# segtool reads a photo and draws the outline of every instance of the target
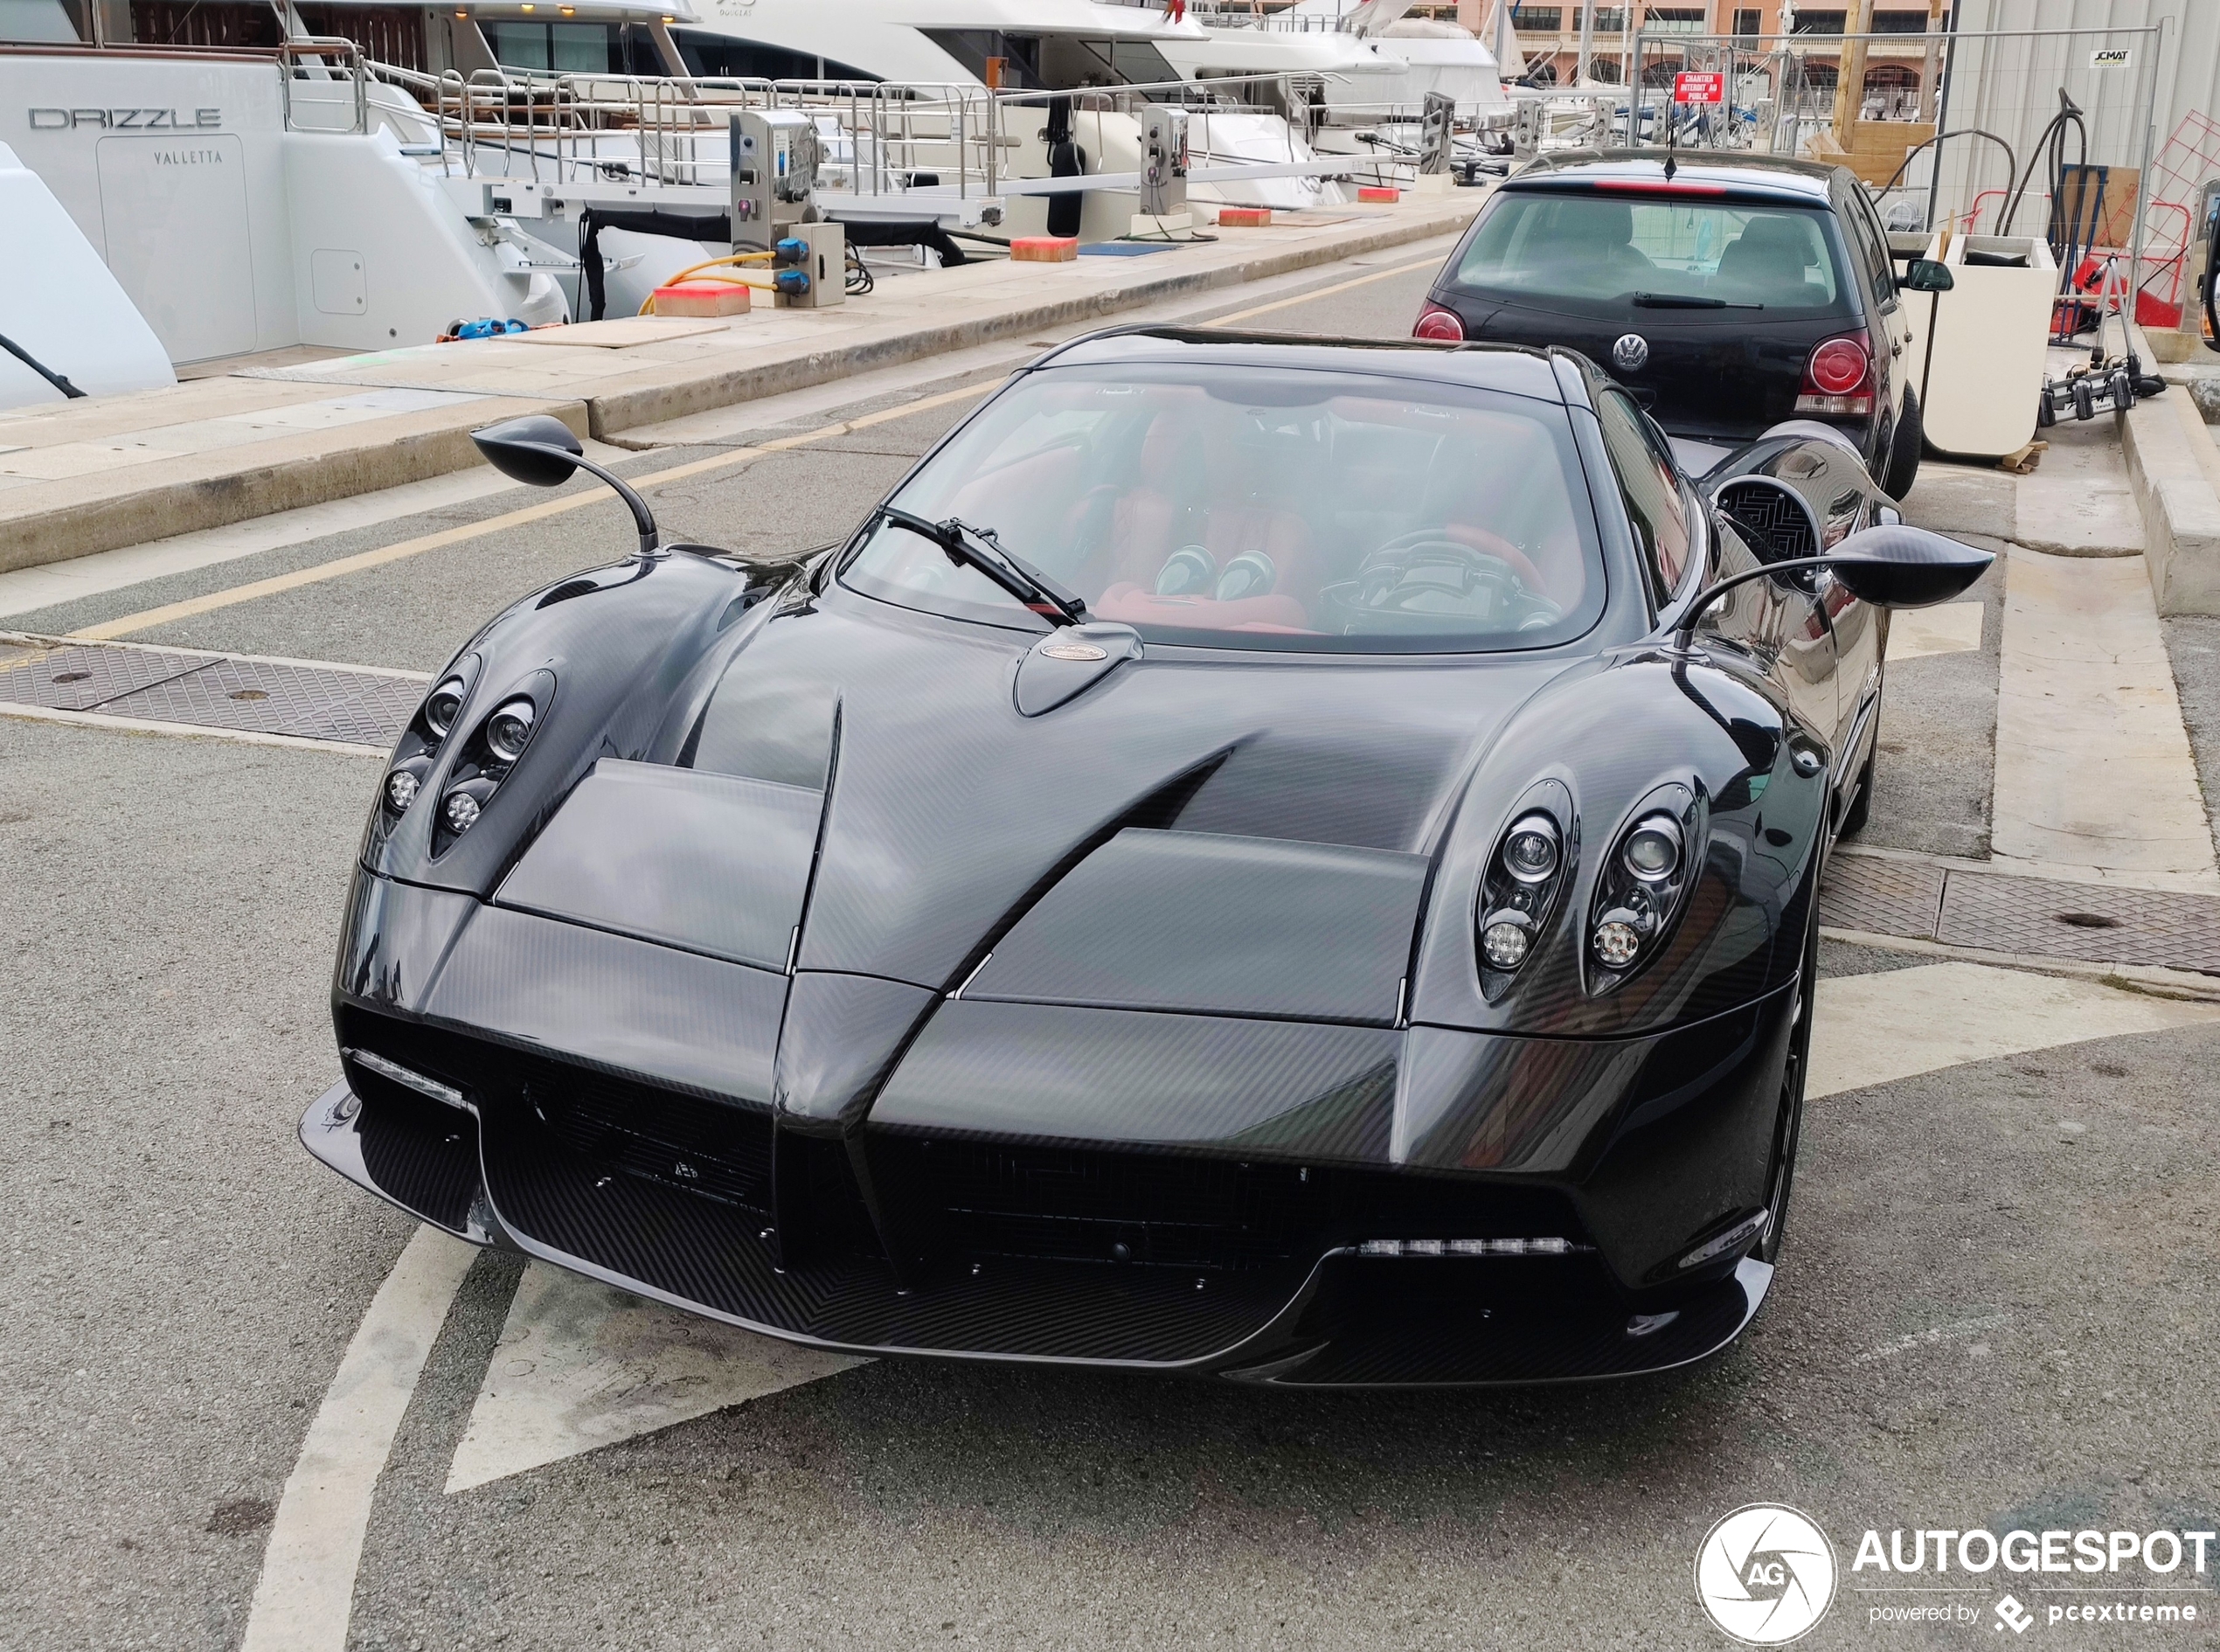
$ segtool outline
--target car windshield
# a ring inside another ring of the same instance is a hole
[[[1150,640],[1231,647],[1390,652],[1527,649],[1565,641],[1588,631],[1603,608],[1604,580],[1593,518],[1565,410],[1524,397],[1385,376],[1291,368],[1052,367],[1030,374],[982,411],[897,491],[891,504],[937,522],[952,517],[995,533],[999,545],[1083,597],[1093,619],[1131,623]],[[936,543],[882,517],[866,529],[841,577],[869,595],[962,618],[1036,628],[1044,622],[975,568],[956,562]]]
[[[1803,317],[1845,309],[1847,295],[1821,213],[1792,207],[1712,202],[1682,198],[1631,199],[1600,194],[1556,194],[1513,191],[1501,195],[1459,260],[1452,284],[1464,292],[1533,308],[1573,311],[1640,308],[1727,309],[1740,320],[1753,312]]]

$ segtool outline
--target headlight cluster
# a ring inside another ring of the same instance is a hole
[[[1491,856],[1482,881],[1475,918],[1483,995],[1492,1003],[1509,989],[1513,975],[1538,948],[1577,858],[1577,831],[1569,794],[1550,782],[1524,799]]]
[[[1634,811],[1599,870],[1588,930],[1589,954],[1598,968],[1594,985],[1607,991],[1659,951],[1678,914],[1696,869],[1690,844],[1698,840],[1696,799],[1686,787],[1668,786],[1651,795]]]
[[[414,805],[427,788],[441,752],[460,718],[482,663],[474,653],[459,659],[433,686],[402,734],[391,767],[380,788],[380,820],[373,824],[390,829]]]
[[[459,740],[439,802],[433,831],[434,853],[475,825],[503,781],[524,753],[553,692],[552,674],[539,670],[504,699],[467,736],[457,735],[481,664],[475,655],[465,657],[433,687],[405,734],[395,763],[385,778],[380,802],[390,820],[406,814],[428,789],[433,772],[445,748]]]

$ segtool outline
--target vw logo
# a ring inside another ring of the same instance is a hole
[[[1622,371],[1630,372],[1638,371],[1645,365],[1649,355],[1649,346],[1647,340],[1639,334],[1630,333],[1619,337],[1612,347],[1612,357],[1615,365]]]
[[[1699,1550],[1696,1571],[1696,1588],[1706,1614],[1727,1635],[1749,1645],[1775,1646],[1796,1640],[1816,1625],[1833,1600],[1837,1578],[1835,1551],[1817,1525],[1798,1510],[1780,1505],[1752,1504],[1734,1511],[1714,1525]]]

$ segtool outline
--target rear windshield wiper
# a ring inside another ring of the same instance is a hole
[[[1084,623],[1087,612],[1084,600],[1001,546],[994,530],[976,528],[953,517],[939,523],[891,505],[883,505],[873,514],[937,543],[952,559],[977,570],[1028,608],[1065,626]]]
[[[1757,303],[1731,303],[1725,300],[1701,295],[1641,292],[1635,292],[1631,302],[1635,306],[1643,308],[1708,309],[1762,309],[1766,306]]]

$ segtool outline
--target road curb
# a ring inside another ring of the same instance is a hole
[[[363,494],[453,472],[482,462],[468,432],[493,418],[544,412],[558,418],[583,439],[590,434],[587,408],[582,400],[531,401],[504,399],[463,404],[427,429],[422,413],[344,427],[360,434],[351,441],[300,439],[296,454],[249,469],[156,481],[128,491],[107,493],[0,518],[0,573],[42,566]],[[378,426],[417,426],[380,434]]]
[[[924,357],[1018,338],[1039,330],[1109,319],[1134,309],[1238,286],[1448,233],[1468,223],[1472,211],[1454,210],[1384,225],[1370,234],[1260,252],[1237,264],[1169,273],[1155,279],[1048,299],[1025,307],[911,330],[836,350],[633,389],[615,389],[586,399],[593,439],[609,442],[621,431],[814,386],[858,373],[899,365]]]
[[[2125,990],[2188,1002],[2220,1003],[2220,980],[2190,972],[2147,966],[2096,962],[2040,954],[2010,953],[1821,925],[1821,938],[1860,948],[1939,960],[1970,962],[2051,976],[2092,981]]]
[[[2144,520],[2147,568],[2161,615],[2220,614],[2220,488],[2215,488],[2220,455],[2186,390],[2178,386],[2118,416],[2131,485]],[[2147,343],[2138,338],[2140,356],[2149,360]]]

